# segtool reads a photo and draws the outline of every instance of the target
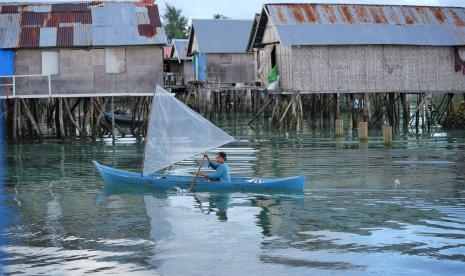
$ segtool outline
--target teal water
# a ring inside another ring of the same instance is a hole
[[[4,187],[5,198],[3,223],[7,226],[1,237],[7,243],[0,248],[5,257],[2,269],[5,275],[79,275],[83,274],[144,275],[359,275],[463,275],[465,268],[465,132],[448,132],[438,129],[430,134],[396,137],[392,148],[385,149],[378,134],[371,133],[369,143],[358,143],[355,133],[346,133],[344,139],[336,140],[330,131],[310,130],[288,132],[248,127],[244,118],[218,117],[213,121],[239,140],[222,148],[228,153],[230,168],[234,175],[257,175],[265,177],[291,176],[307,171],[305,191],[299,194],[211,193],[180,193],[176,191],[161,192],[150,188],[138,189],[126,186],[107,187],[92,166],[91,159],[122,169],[137,171],[141,168],[143,144],[131,138],[119,139],[114,147],[108,139],[93,142],[57,141],[49,140],[39,143],[9,144],[5,146]],[[173,173],[187,174],[195,171],[200,158],[184,161],[168,169]]]

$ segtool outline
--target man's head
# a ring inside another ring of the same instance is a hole
[[[226,153],[222,152],[218,152],[216,155],[216,159],[217,163],[218,163],[222,164],[227,161]]]

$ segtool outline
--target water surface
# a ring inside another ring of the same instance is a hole
[[[52,140],[36,143],[9,144],[5,146],[4,187],[5,199],[3,208],[8,215],[2,218],[7,226],[2,236],[7,243],[0,248],[6,256],[3,268],[5,275],[69,274],[158,275],[323,275],[331,274],[358,275],[462,275],[465,270],[465,133],[436,130],[431,134],[396,137],[392,148],[383,148],[379,134],[372,133],[368,143],[358,143],[355,133],[346,133],[344,139],[336,140],[330,131],[306,129],[302,132],[269,130],[265,128],[249,128],[241,118],[216,117],[214,121],[239,140],[222,148],[228,153],[231,172],[236,175],[256,175],[264,177],[282,177],[307,172],[305,192],[296,194],[214,193],[180,193],[176,191],[159,192],[155,189],[124,186],[106,186],[92,166],[91,160],[126,170],[140,171],[144,145],[131,138],[119,139],[114,147],[108,139],[81,142]],[[189,174],[195,170],[200,158],[183,162],[169,168],[170,173]]]

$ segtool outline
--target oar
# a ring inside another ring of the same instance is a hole
[[[195,185],[196,184],[197,176],[201,169],[203,165],[204,160],[205,160],[206,157],[205,154],[201,162],[196,174],[195,173],[195,177],[192,182],[192,183],[188,189],[188,191],[192,191],[192,189]]]

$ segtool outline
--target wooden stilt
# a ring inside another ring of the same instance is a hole
[[[18,112],[17,113],[17,122],[18,132],[18,136],[21,140],[22,136],[22,118],[21,113],[20,102],[17,98],[16,103]]]
[[[367,141],[368,139],[368,123],[366,122],[360,122],[359,125],[359,140],[362,141]]]
[[[82,130],[78,124],[76,122],[73,117],[74,117],[71,112],[71,110],[68,103],[65,98],[65,107],[67,111],[69,118],[71,122],[75,127],[78,131],[80,136],[83,137],[84,135],[83,131]]]
[[[263,113],[265,109],[272,101],[272,97],[269,97],[269,99],[267,101],[262,107],[254,116],[248,123],[249,126],[253,121],[254,121]]]
[[[17,99],[16,99],[14,100],[13,101],[13,128],[12,132],[13,140],[16,141],[17,141],[18,135],[17,137],[18,132],[17,130],[18,126],[18,122],[17,120],[18,114],[18,110]]]
[[[282,122],[286,116],[286,115],[290,108],[292,104],[292,99],[289,103],[288,105],[287,103],[287,107],[284,112],[280,120],[279,119],[279,123],[283,123]]]
[[[59,100],[59,113],[58,117],[59,121],[60,136],[61,138],[65,138],[65,131],[63,117],[63,100],[61,97]]]
[[[415,114],[415,127],[418,133],[419,123],[420,115],[420,111],[421,107],[420,104],[422,101],[422,97],[421,95],[423,94],[418,94],[417,99],[417,108]]]
[[[401,97],[403,114],[402,116],[403,118],[403,128],[406,129],[407,129],[410,121],[410,108],[409,104],[408,95],[407,93],[403,93]]]
[[[115,111],[114,106],[114,97],[111,97],[111,104],[112,120],[112,129],[111,127],[112,133],[112,142],[114,146],[115,143],[115,124],[114,109]]]
[[[343,137],[343,120],[341,119],[336,119],[335,122],[335,134],[337,138]]]
[[[20,99],[23,106],[23,108],[26,114],[33,129],[35,131],[39,138],[42,138],[42,134],[38,125],[26,103],[24,99]]]
[[[385,146],[391,146],[392,144],[392,126],[388,125],[383,125],[382,129],[383,135],[383,141]]]

